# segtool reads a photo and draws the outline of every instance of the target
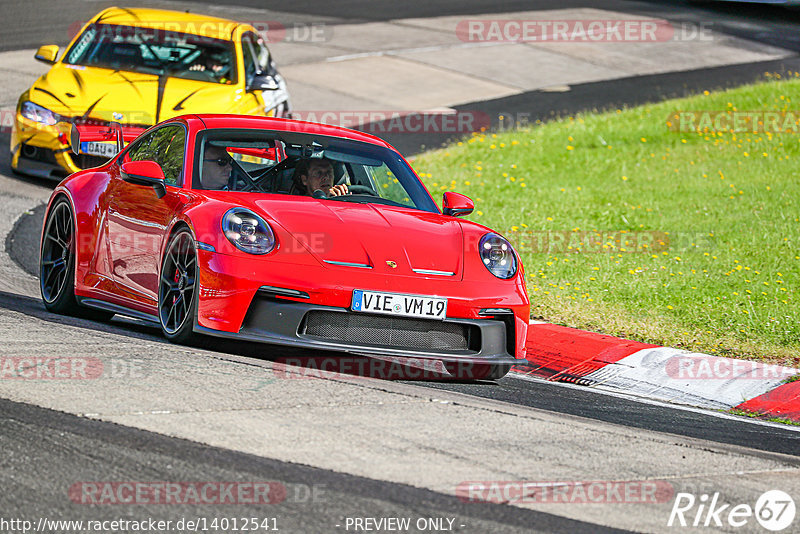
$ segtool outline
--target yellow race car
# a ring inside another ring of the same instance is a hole
[[[124,141],[132,140],[147,127],[174,116],[195,113],[224,113],[284,117],[290,114],[290,100],[285,81],[277,71],[267,46],[253,26],[223,19],[166,10],[109,8],[92,18],[78,33],[60,58],[57,45],[41,46],[34,57],[54,66],[22,94],[18,102],[10,143],[13,170],[24,174],[59,179],[81,169],[98,166],[116,153],[115,143],[84,142],[71,153],[70,134],[71,124],[122,126]]]

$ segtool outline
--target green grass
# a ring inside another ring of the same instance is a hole
[[[800,422],[791,419],[776,417],[770,417],[764,414],[733,408],[726,412],[731,414],[745,417],[758,419],[769,422],[772,422],[795,426],[800,426]]]
[[[800,136],[796,133],[677,132],[667,124],[676,110],[800,111],[789,95],[800,94],[800,78],[788,80],[770,76],[761,84],[629,109],[584,114],[515,131],[478,133],[456,144],[418,156],[411,162],[433,194],[455,190],[473,198],[477,210],[468,218],[501,232],[518,246],[525,266],[533,317],[579,328],[698,351],[796,366],[800,364],[800,309],[797,301],[800,279]],[[548,247],[556,238],[566,239],[567,246]]]

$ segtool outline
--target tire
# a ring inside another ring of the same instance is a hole
[[[75,316],[89,319],[106,321],[113,317],[113,313],[85,308],[79,305],[75,295],[75,268],[76,256],[75,219],[69,202],[63,197],[56,201],[47,216],[40,251],[39,271],[40,291],[43,302],[47,310],[58,314]]]
[[[62,198],[56,202],[48,214],[45,225],[40,251],[39,274],[41,296],[47,310],[56,313],[68,315],[74,315],[78,313],[79,309],[74,293],[75,259],[74,219],[69,202]]]
[[[171,238],[167,246],[163,257],[159,282],[158,305],[159,319],[164,336],[172,342],[180,344],[188,344],[192,338],[197,305],[198,286],[197,281],[198,275],[197,254],[194,239],[190,231],[185,228],[175,233]]]
[[[505,376],[510,370],[512,366],[508,364],[499,365],[483,364],[474,364],[458,362],[445,362],[445,367],[449,374],[457,379],[466,380],[497,380]]]

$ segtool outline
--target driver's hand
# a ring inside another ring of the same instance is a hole
[[[349,194],[348,186],[345,184],[338,184],[340,185],[335,185],[331,187],[327,194],[329,197],[345,195]]]
[[[194,64],[188,69],[191,71],[205,71],[206,69],[206,67],[204,65],[200,64]]]

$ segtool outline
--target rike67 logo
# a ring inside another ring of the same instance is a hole
[[[781,490],[771,490],[764,493],[757,499],[754,508],[748,502],[734,505],[723,501],[718,491],[712,495],[704,494],[697,498],[691,493],[681,492],[677,494],[667,523],[667,527],[732,527],[737,528],[752,524],[753,517],[764,529],[775,532],[785,530],[793,524],[796,513],[796,505],[791,496]]]

